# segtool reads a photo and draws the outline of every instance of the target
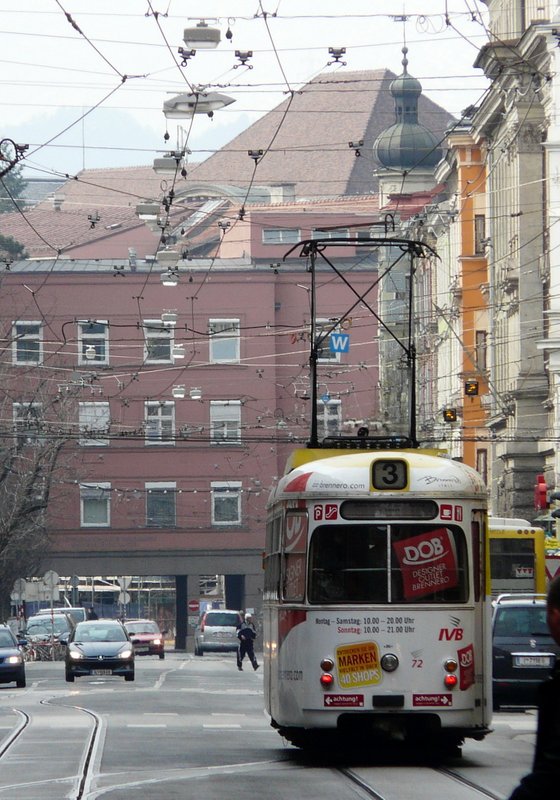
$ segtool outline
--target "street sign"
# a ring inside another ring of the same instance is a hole
[[[329,337],[329,347],[331,352],[336,353],[345,353],[349,351],[350,342],[350,338],[349,334],[343,333],[331,333]]]
[[[23,578],[18,578],[14,583],[11,599],[15,602],[19,602],[26,599],[26,587],[27,581]]]
[[[130,594],[129,593],[125,591],[121,591],[118,596],[118,603],[122,605],[127,605],[131,600]]]
[[[52,591],[54,590],[60,579],[59,575],[53,570],[48,570],[43,576],[42,580],[46,587]]]
[[[118,579],[118,583],[121,588],[121,589],[126,590],[130,585],[132,580],[131,576],[124,576],[119,578]]]
[[[198,613],[200,609],[200,603],[198,599],[192,599],[188,601],[188,611],[191,613]]]

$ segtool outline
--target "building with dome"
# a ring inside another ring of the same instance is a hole
[[[373,172],[379,181],[380,207],[386,206],[390,194],[409,194],[427,189],[434,185],[434,169],[442,156],[440,141],[435,134],[419,122],[418,111],[419,100],[422,94],[422,87],[419,81],[408,73],[407,46],[402,48],[403,58],[403,72],[390,83],[390,92],[394,99],[395,109],[395,122],[380,133],[373,145],[373,156],[380,166]]]

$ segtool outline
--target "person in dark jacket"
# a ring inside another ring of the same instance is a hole
[[[246,613],[242,622],[238,628],[237,632],[237,636],[239,640],[239,644],[237,652],[237,662],[238,670],[243,671],[242,663],[245,655],[247,655],[255,671],[259,668],[254,652],[254,641],[256,638],[256,630],[250,613]]]
[[[550,677],[539,686],[537,734],[532,772],[525,776],[511,794],[510,800],[541,800],[545,797],[557,796],[560,780],[560,658],[557,658]],[[560,646],[560,576],[557,576],[549,585],[547,597],[547,622],[553,638]]]

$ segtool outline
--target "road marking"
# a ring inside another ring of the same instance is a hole
[[[203,724],[203,728],[216,729],[240,729],[242,725],[238,724],[222,724],[216,723],[218,724]]]
[[[165,728],[168,726],[165,724],[149,723],[143,724],[137,723],[139,724],[127,724],[126,727],[129,728]]]

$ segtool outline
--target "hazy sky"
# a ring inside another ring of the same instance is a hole
[[[265,0],[81,0],[0,0],[0,136],[31,144],[26,166],[28,176],[47,177],[54,171],[73,174],[82,168],[151,163],[157,151],[164,151],[166,123],[162,110],[164,100],[193,86],[206,86],[235,98],[234,104],[216,113],[213,120],[200,115],[184,125],[193,160],[201,160],[320,73],[385,68],[400,74],[403,42],[408,45],[409,72],[421,81],[425,93],[457,117],[466,106],[477,103],[488,85],[480,70],[472,67],[480,47],[488,40],[485,28],[485,5],[477,0]],[[183,28],[194,26],[202,15],[223,33],[217,50],[201,50],[182,68],[177,49],[183,45]],[[329,47],[346,47],[345,64],[330,64]],[[234,51],[253,51],[247,66],[242,66]],[[174,145],[178,135],[176,123],[169,123],[170,145]],[[41,146],[55,136],[50,146]]]

